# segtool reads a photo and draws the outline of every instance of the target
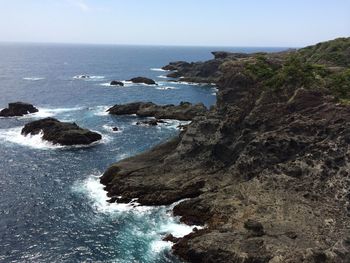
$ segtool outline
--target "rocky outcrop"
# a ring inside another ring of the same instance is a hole
[[[121,105],[116,105],[111,108],[107,110],[110,114],[115,115],[126,115],[135,114],[141,117],[154,117],[157,119],[173,119],[186,121],[191,120],[197,116],[201,116],[205,114],[207,110],[205,106],[202,103],[193,105],[193,104],[186,102],[182,102],[178,105],[157,105],[151,102],[137,102]]]
[[[110,82],[110,85],[113,86],[124,86],[124,83],[120,81],[119,81],[114,80]]]
[[[184,260],[191,262],[255,262],[278,263],[350,262],[350,202],[349,198],[350,184],[350,106],[342,104],[332,95],[331,90],[311,84],[307,89],[305,82],[283,82],[280,88],[268,88],[265,80],[276,75],[269,72],[275,69],[282,75],[292,65],[282,66],[285,54],[271,54],[266,57],[266,67],[260,67],[263,60],[252,55],[226,61],[220,66],[221,76],[217,83],[219,91],[216,106],[202,116],[197,116],[179,136],[142,154],[121,161],[111,166],[100,179],[112,200],[121,195],[126,203],[136,197],[139,203],[145,205],[166,205],[185,199],[174,207],[174,215],[181,216],[182,221],[191,225],[202,225],[206,227],[177,240],[166,238],[175,242],[173,252]]]
[[[102,139],[101,135],[95,132],[80,128],[77,124],[73,123],[60,122],[56,119],[52,118],[47,118],[40,120],[31,122],[25,125],[22,131],[23,136],[32,135],[36,135],[41,133],[43,134],[42,139],[50,142],[54,144],[67,145],[67,146],[76,145],[87,145]]]
[[[155,85],[157,85],[157,84],[154,80],[144,77],[135,77],[137,78],[133,78],[128,81],[130,81],[137,84]]]
[[[10,117],[21,116],[32,113],[38,112],[38,109],[31,104],[20,102],[13,102],[15,103],[10,103],[8,104],[8,108],[6,108],[0,111],[0,117]]]

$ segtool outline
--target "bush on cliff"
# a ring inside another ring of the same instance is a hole
[[[350,69],[343,70],[345,71],[335,73],[330,76],[328,81],[327,86],[334,94],[337,97],[344,100],[350,100]]]

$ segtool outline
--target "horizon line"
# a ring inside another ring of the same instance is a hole
[[[34,44],[61,45],[76,45],[99,46],[132,46],[139,47],[137,46],[150,47],[197,47],[208,48],[212,47],[223,48],[270,48],[293,49],[298,49],[302,47],[284,46],[255,46],[251,45],[243,46],[244,45],[237,46],[231,45],[233,46],[227,45],[205,45],[183,44],[176,45],[166,44],[133,44],[111,43],[91,43],[69,42],[48,42],[26,41],[0,41],[0,44],[31,44],[36,45]]]

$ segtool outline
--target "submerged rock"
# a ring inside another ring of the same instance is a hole
[[[21,132],[24,136],[31,135],[35,135],[43,133],[42,139],[54,143],[52,144],[69,145],[87,145],[102,139],[101,135],[95,132],[90,131],[86,129],[80,128],[77,124],[73,123],[61,122],[56,119],[52,118],[45,118],[45,119],[34,121],[29,123],[25,125]]]
[[[73,78],[75,79],[90,79],[90,76],[88,75],[78,75]]]
[[[124,86],[124,83],[120,81],[119,81],[114,80],[110,82],[110,85],[113,86]]]
[[[165,121],[156,119],[151,119],[153,120],[140,121],[136,123],[136,125],[145,126],[156,126],[161,123],[164,124],[162,123],[166,123]]]
[[[13,102],[15,103],[10,103],[8,104],[8,108],[6,108],[0,111],[0,116],[3,117],[8,117],[21,116],[32,113],[38,112],[38,109],[31,104],[20,102]]]
[[[201,103],[194,105],[188,102],[182,102],[178,105],[157,105],[151,102],[137,102],[121,105],[116,105],[106,111],[113,115],[118,115],[135,114],[141,117],[154,117],[157,119],[173,119],[186,121],[191,120],[196,117],[204,115],[207,111],[206,107]]]
[[[142,84],[153,85],[157,85],[155,81],[151,79],[144,77],[135,77],[137,78],[133,78],[128,81],[130,81],[134,83]]]

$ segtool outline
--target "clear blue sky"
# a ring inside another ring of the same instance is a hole
[[[172,1],[166,0],[0,0],[0,41],[11,42],[35,42],[125,44],[175,45],[235,46],[280,46],[298,47],[342,36],[350,36],[350,0],[176,0]]]

